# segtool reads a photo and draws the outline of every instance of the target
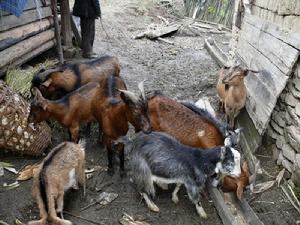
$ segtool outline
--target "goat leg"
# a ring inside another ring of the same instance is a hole
[[[152,211],[157,212],[159,212],[159,209],[155,204],[149,197],[146,193],[141,193],[141,194],[144,199],[146,203],[148,208]]]
[[[199,201],[195,204],[198,215],[202,218],[207,219],[208,217],[205,211],[202,206],[200,201]]]
[[[180,189],[181,185],[182,184],[177,183],[175,188],[173,192],[172,193],[172,200],[176,205],[179,201],[179,199],[177,194]]]
[[[106,146],[107,150],[108,164],[108,174],[112,176],[114,174],[113,161],[113,153],[112,144],[113,144],[111,139],[105,135],[104,136],[104,142]]]
[[[120,143],[117,144],[117,149],[119,157],[120,163],[120,174],[121,178],[126,177],[126,175],[124,163],[124,144]]]

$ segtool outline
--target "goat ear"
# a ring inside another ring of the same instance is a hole
[[[34,101],[41,102],[45,100],[45,99],[42,95],[39,89],[35,87],[33,89],[32,87],[32,92],[34,96]]]
[[[52,78],[50,78],[48,79],[41,84],[42,85],[46,87],[49,87],[52,82]]]

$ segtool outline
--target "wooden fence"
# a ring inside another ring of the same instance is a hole
[[[184,2],[186,10],[188,16],[195,18],[197,18],[214,22],[222,24],[229,28],[231,28],[234,11],[234,0],[185,0]]]

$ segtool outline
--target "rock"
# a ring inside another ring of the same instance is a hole
[[[299,118],[300,116],[300,102],[296,104],[295,108],[295,112]]]
[[[293,168],[293,164],[289,161],[287,159],[283,159],[282,162],[282,166],[288,170],[290,172],[292,172]]]
[[[285,101],[287,104],[293,107],[295,107],[295,105],[300,101],[294,97],[292,93],[288,93],[286,96]]]
[[[286,128],[285,133],[285,137],[290,145],[296,150],[294,151],[300,152],[300,127],[290,126]]]
[[[296,90],[300,91],[300,78],[295,78],[293,81],[295,89],[298,89]]]
[[[286,123],[284,119],[283,120],[284,116],[284,112],[280,111],[282,112],[273,112],[272,119],[273,117],[273,119],[276,123],[278,125],[283,128],[284,126],[285,128]]]
[[[300,102],[299,98],[300,100],[300,93],[297,89],[293,87],[293,88],[290,89],[293,96],[298,99],[298,104]]]
[[[276,139],[277,139],[280,134],[279,134],[275,131],[274,130],[270,125],[267,130],[267,133],[271,138]]]
[[[300,154],[296,154],[294,164],[295,170],[300,170]]]
[[[277,164],[278,166],[282,165],[282,161],[284,160],[284,158],[281,150],[280,152],[277,160]]]
[[[286,141],[284,137],[285,136],[278,136],[278,138],[276,140],[276,144],[277,148],[282,149],[284,145],[285,143],[286,145]]]
[[[270,147],[272,151],[272,157],[274,161],[277,161],[279,157],[280,151],[276,146],[275,144],[272,144]]]
[[[288,121],[287,124],[297,126],[295,127],[300,127],[300,116],[299,118],[295,112],[295,109],[291,107],[288,106],[287,109],[287,113],[288,111],[289,116],[286,115],[286,120]]]
[[[282,152],[284,157],[288,159],[289,161],[294,162],[296,153],[295,152],[292,147],[288,144],[284,144],[282,148]]]
[[[282,135],[284,131],[283,128],[282,128],[273,120],[271,120],[270,124],[275,131]]]
[[[300,169],[298,169],[294,171],[292,175],[292,180],[294,184],[298,187],[300,187]]]

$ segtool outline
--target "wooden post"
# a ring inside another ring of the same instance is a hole
[[[62,48],[61,41],[59,25],[58,21],[57,10],[57,0],[51,0],[52,9],[54,20],[55,31],[55,35],[57,46],[57,50],[60,64],[62,64],[64,61]]]
[[[68,48],[72,47],[72,35],[71,22],[70,17],[71,17],[70,13],[69,0],[61,0],[61,25],[62,29],[63,45],[67,47]]]

